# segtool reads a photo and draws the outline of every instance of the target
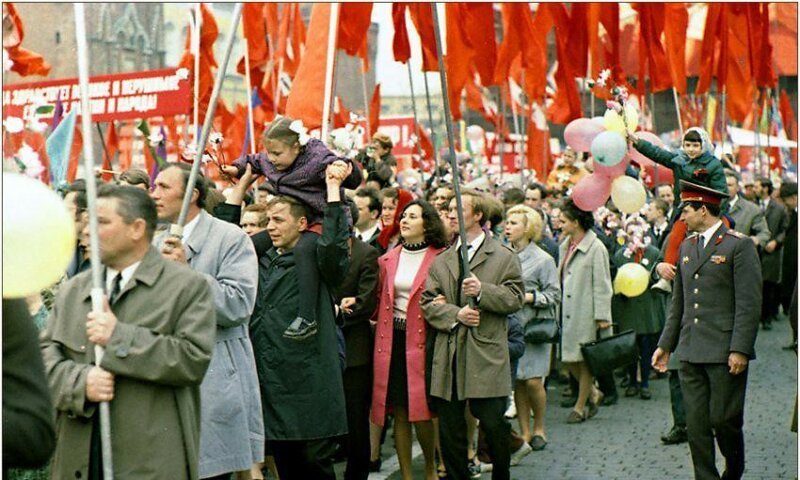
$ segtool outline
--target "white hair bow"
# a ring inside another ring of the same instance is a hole
[[[311,138],[308,134],[308,130],[304,126],[302,121],[298,119],[292,122],[289,127],[290,130],[298,134],[298,141],[301,146],[305,146]]]

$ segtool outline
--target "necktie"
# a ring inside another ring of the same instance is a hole
[[[702,254],[704,250],[704,237],[703,235],[699,235],[698,240],[698,256],[702,256]]]
[[[119,297],[121,289],[121,273],[117,273],[112,281],[112,285],[111,290],[109,296],[109,305],[113,305]]]

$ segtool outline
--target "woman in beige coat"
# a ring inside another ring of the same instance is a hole
[[[579,382],[578,400],[568,418],[568,423],[580,423],[596,414],[599,392],[594,389],[592,376],[587,367],[580,350],[580,344],[596,340],[599,331],[601,336],[610,333],[612,288],[608,252],[592,230],[594,223],[593,214],[579,209],[571,199],[567,199],[562,207],[560,215],[563,241],[560,246],[559,262],[562,293],[561,316],[562,327],[561,358],[568,370]],[[588,400],[589,413],[583,414]]]

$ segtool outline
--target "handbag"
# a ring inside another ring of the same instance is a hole
[[[540,319],[530,319],[526,324],[524,330],[524,338],[526,343],[531,344],[554,343],[558,343],[560,339],[560,330],[558,324],[554,318],[542,318]]]
[[[618,368],[629,365],[637,361],[639,357],[638,350],[636,344],[636,336],[634,330],[627,330],[616,335],[586,343],[581,344],[580,349],[589,370],[594,376],[610,373]]]

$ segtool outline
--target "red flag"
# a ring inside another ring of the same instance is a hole
[[[486,121],[493,124],[497,123],[498,110],[496,104],[491,98],[490,92],[480,84],[480,80],[478,75],[473,68],[472,78],[466,84],[466,101],[468,108],[478,111]]]
[[[294,78],[300,63],[301,54],[306,42],[306,29],[297,3],[293,3],[284,5],[284,13],[280,25],[276,56],[279,62],[282,62],[282,72],[288,75],[289,78]]]
[[[367,55],[366,46],[369,28],[371,23],[372,3],[340,3],[339,24],[337,43],[337,48],[345,50],[346,53],[353,56],[361,56],[366,59]]]
[[[372,98],[370,104],[369,113],[370,117],[370,128],[369,137],[372,138],[377,131],[379,123],[380,117],[381,100],[380,89],[380,84],[377,84],[375,87]]]
[[[198,92],[193,93],[199,97],[199,119],[203,118],[207,109],[214,83],[214,75],[211,69],[217,66],[213,50],[213,46],[218,36],[218,28],[215,20],[209,8],[201,3],[202,21],[200,32],[199,72],[194,72],[194,56],[191,50],[191,34],[187,32],[185,51],[179,63],[179,67],[187,68],[190,72],[190,85],[194,85],[194,74],[199,75]],[[189,115],[193,115],[193,105],[190,109]]]
[[[16,72],[21,76],[38,75],[45,76],[49,74],[51,67],[42,56],[20,46],[24,36],[24,29],[22,21],[15,8],[13,3],[3,3],[4,25],[8,24],[8,28],[4,26],[3,43],[3,47],[7,50],[9,58],[13,63],[10,70]]]
[[[639,14],[640,34],[640,58],[639,81],[643,87],[645,70],[649,73],[651,91],[658,92],[672,87],[669,66],[661,40],[661,36],[664,29],[664,4],[645,3],[641,2],[634,5]]]
[[[406,20],[405,13],[408,6],[404,3],[396,2],[392,4],[392,15],[394,31],[393,42],[393,51],[394,57],[396,62],[404,63],[408,61],[411,55],[407,29],[406,26]]]
[[[492,3],[464,3],[463,13],[465,20],[462,29],[466,43],[475,53],[473,60],[476,70],[480,77],[482,86],[490,86],[499,83],[495,81],[494,74],[497,58],[497,51],[494,24],[494,13]]]
[[[540,3],[537,17],[545,9],[551,15],[556,28],[556,41],[558,64],[558,68],[555,73],[557,88],[553,104],[547,109],[547,115],[552,123],[565,124],[572,120],[582,116],[582,108],[575,78],[583,75],[576,71],[566,44],[566,39],[570,36],[571,28],[568,15],[563,4],[554,4]]]
[[[265,14],[265,3],[244,3],[241,19],[242,23],[243,35],[246,40],[246,47],[249,58],[251,85],[259,85],[263,82],[265,67],[268,63],[270,55],[269,46],[267,40],[267,32]],[[239,61],[237,65],[236,71],[242,75],[246,75],[246,63],[243,56]]]
[[[340,97],[336,96],[335,98],[333,112],[333,128],[341,128],[346,126],[350,121],[350,111],[344,105]]]
[[[697,85],[695,91],[696,95],[704,94],[709,91],[714,68],[715,53],[717,50],[716,45],[721,34],[720,29],[720,23],[724,6],[723,4],[709,3],[701,48],[701,58],[700,71]]]
[[[534,41],[532,18],[528,3],[501,3],[501,10],[503,29],[503,39],[498,50],[495,72],[495,83],[503,83],[507,81],[513,60],[522,53],[526,45]],[[527,66],[527,57],[523,57],[523,65]]]
[[[602,50],[604,58],[602,63],[598,62],[602,67],[611,69],[613,79],[617,82],[621,83],[625,78],[621,63],[620,24],[619,3],[601,3],[599,6],[600,10],[599,17],[600,21],[606,32],[606,36],[601,40],[604,47]]]
[[[286,113],[289,117],[302,120],[307,129],[315,129],[322,125],[322,111],[324,97],[328,42],[328,32],[330,24],[331,5],[319,3],[313,5],[309,27],[309,35],[305,50],[296,75],[292,83],[292,87],[287,99]]]
[[[772,61],[773,49],[770,39],[770,24],[769,5],[761,3],[750,3],[747,4],[750,27],[751,42],[748,49],[751,54],[751,65],[754,72],[756,84],[759,87],[775,88],[777,81]]]
[[[527,163],[527,168],[536,171],[538,179],[545,179],[549,171],[550,148],[549,143],[550,134],[543,110],[538,103],[533,103],[532,108],[533,112],[528,122],[526,151]]]
[[[413,2],[407,4],[412,21],[420,37],[422,56],[422,71],[439,71],[435,34],[432,9],[435,4]]]
[[[664,3],[663,25],[665,42],[666,54],[673,85],[679,94],[686,94],[686,52],[688,17],[688,12],[685,4],[681,3]]]
[[[83,144],[82,129],[77,125],[76,125],[70,153],[66,179],[69,184],[74,182],[77,174],[77,170],[80,156],[81,156]]]
[[[590,27],[588,19],[589,3],[584,3],[572,2],[568,21],[570,26],[569,33],[565,38],[566,45],[571,53],[571,57],[570,61],[574,70],[580,77],[584,77],[589,73],[588,66],[589,39],[590,29],[594,30],[598,29],[596,25]]]
[[[431,139],[425,129],[420,125],[418,125],[418,129],[420,136],[420,148],[424,153],[426,159],[430,160],[434,159],[434,148]]]
[[[727,48],[726,63],[721,66],[720,70],[726,71],[725,79],[722,83],[726,88],[726,97],[727,113],[733,121],[742,122],[753,107],[752,101],[754,93],[754,89],[752,81],[754,73],[750,61],[750,38],[748,24],[747,8],[746,4],[729,4],[725,10],[727,31],[726,30]]]
[[[113,120],[111,123],[110,121],[105,137],[105,150],[103,153],[103,157],[102,170],[113,170],[112,163],[114,158],[119,150],[119,142]],[[113,179],[113,174],[109,172],[103,172],[102,177],[103,181],[108,182]]]

